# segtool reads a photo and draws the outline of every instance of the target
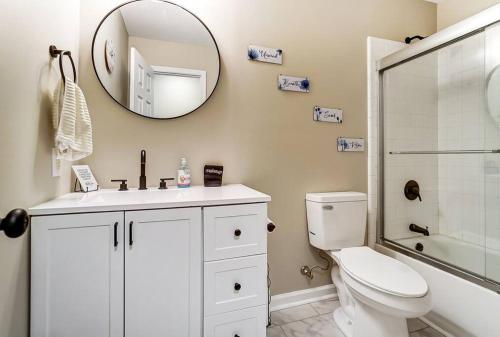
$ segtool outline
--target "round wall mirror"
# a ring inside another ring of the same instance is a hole
[[[106,15],[97,28],[92,45],[92,56],[94,68],[101,85],[116,102],[135,113],[148,118],[165,119],[180,117],[196,110],[208,100],[217,86],[220,72],[220,56],[216,42],[211,33],[202,21],[190,12],[178,5],[163,0],[136,0],[124,4],[114,9]]]

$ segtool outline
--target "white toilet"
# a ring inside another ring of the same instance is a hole
[[[332,280],[336,287],[341,305],[333,314],[335,321],[346,337],[409,337],[406,319],[422,316],[431,310],[431,297],[425,280],[413,269],[399,261],[379,253],[364,245],[366,230],[367,199],[366,194],[355,192],[334,192],[332,193],[307,193],[306,198],[309,239],[312,245],[327,252],[337,264],[332,270]]]

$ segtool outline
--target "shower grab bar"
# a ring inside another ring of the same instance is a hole
[[[391,151],[388,153],[392,155],[401,154],[500,154],[500,149],[494,149],[492,150],[454,150],[432,151]]]

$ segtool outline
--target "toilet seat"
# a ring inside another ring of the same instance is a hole
[[[408,298],[420,298],[425,296],[428,292],[428,287],[426,281],[415,271],[405,264],[397,260],[377,252],[366,246],[360,247],[346,248],[337,253],[338,261],[343,271],[358,282],[375,289],[381,292],[396,296]]]

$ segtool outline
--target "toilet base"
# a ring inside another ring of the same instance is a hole
[[[335,322],[338,327],[345,336],[346,337],[352,337],[353,330],[352,326],[352,322],[347,316],[341,306],[334,311],[333,316]]]
[[[409,336],[406,319],[387,315],[362,304],[357,302],[355,316],[355,322],[354,324],[347,316],[341,307],[337,308],[333,314],[333,318],[340,331],[347,337],[364,337],[368,336],[373,337],[407,337]]]
[[[409,337],[406,317],[397,317],[386,314],[367,305],[357,300],[352,329],[352,335],[349,337],[364,337],[368,336],[373,337]]]

